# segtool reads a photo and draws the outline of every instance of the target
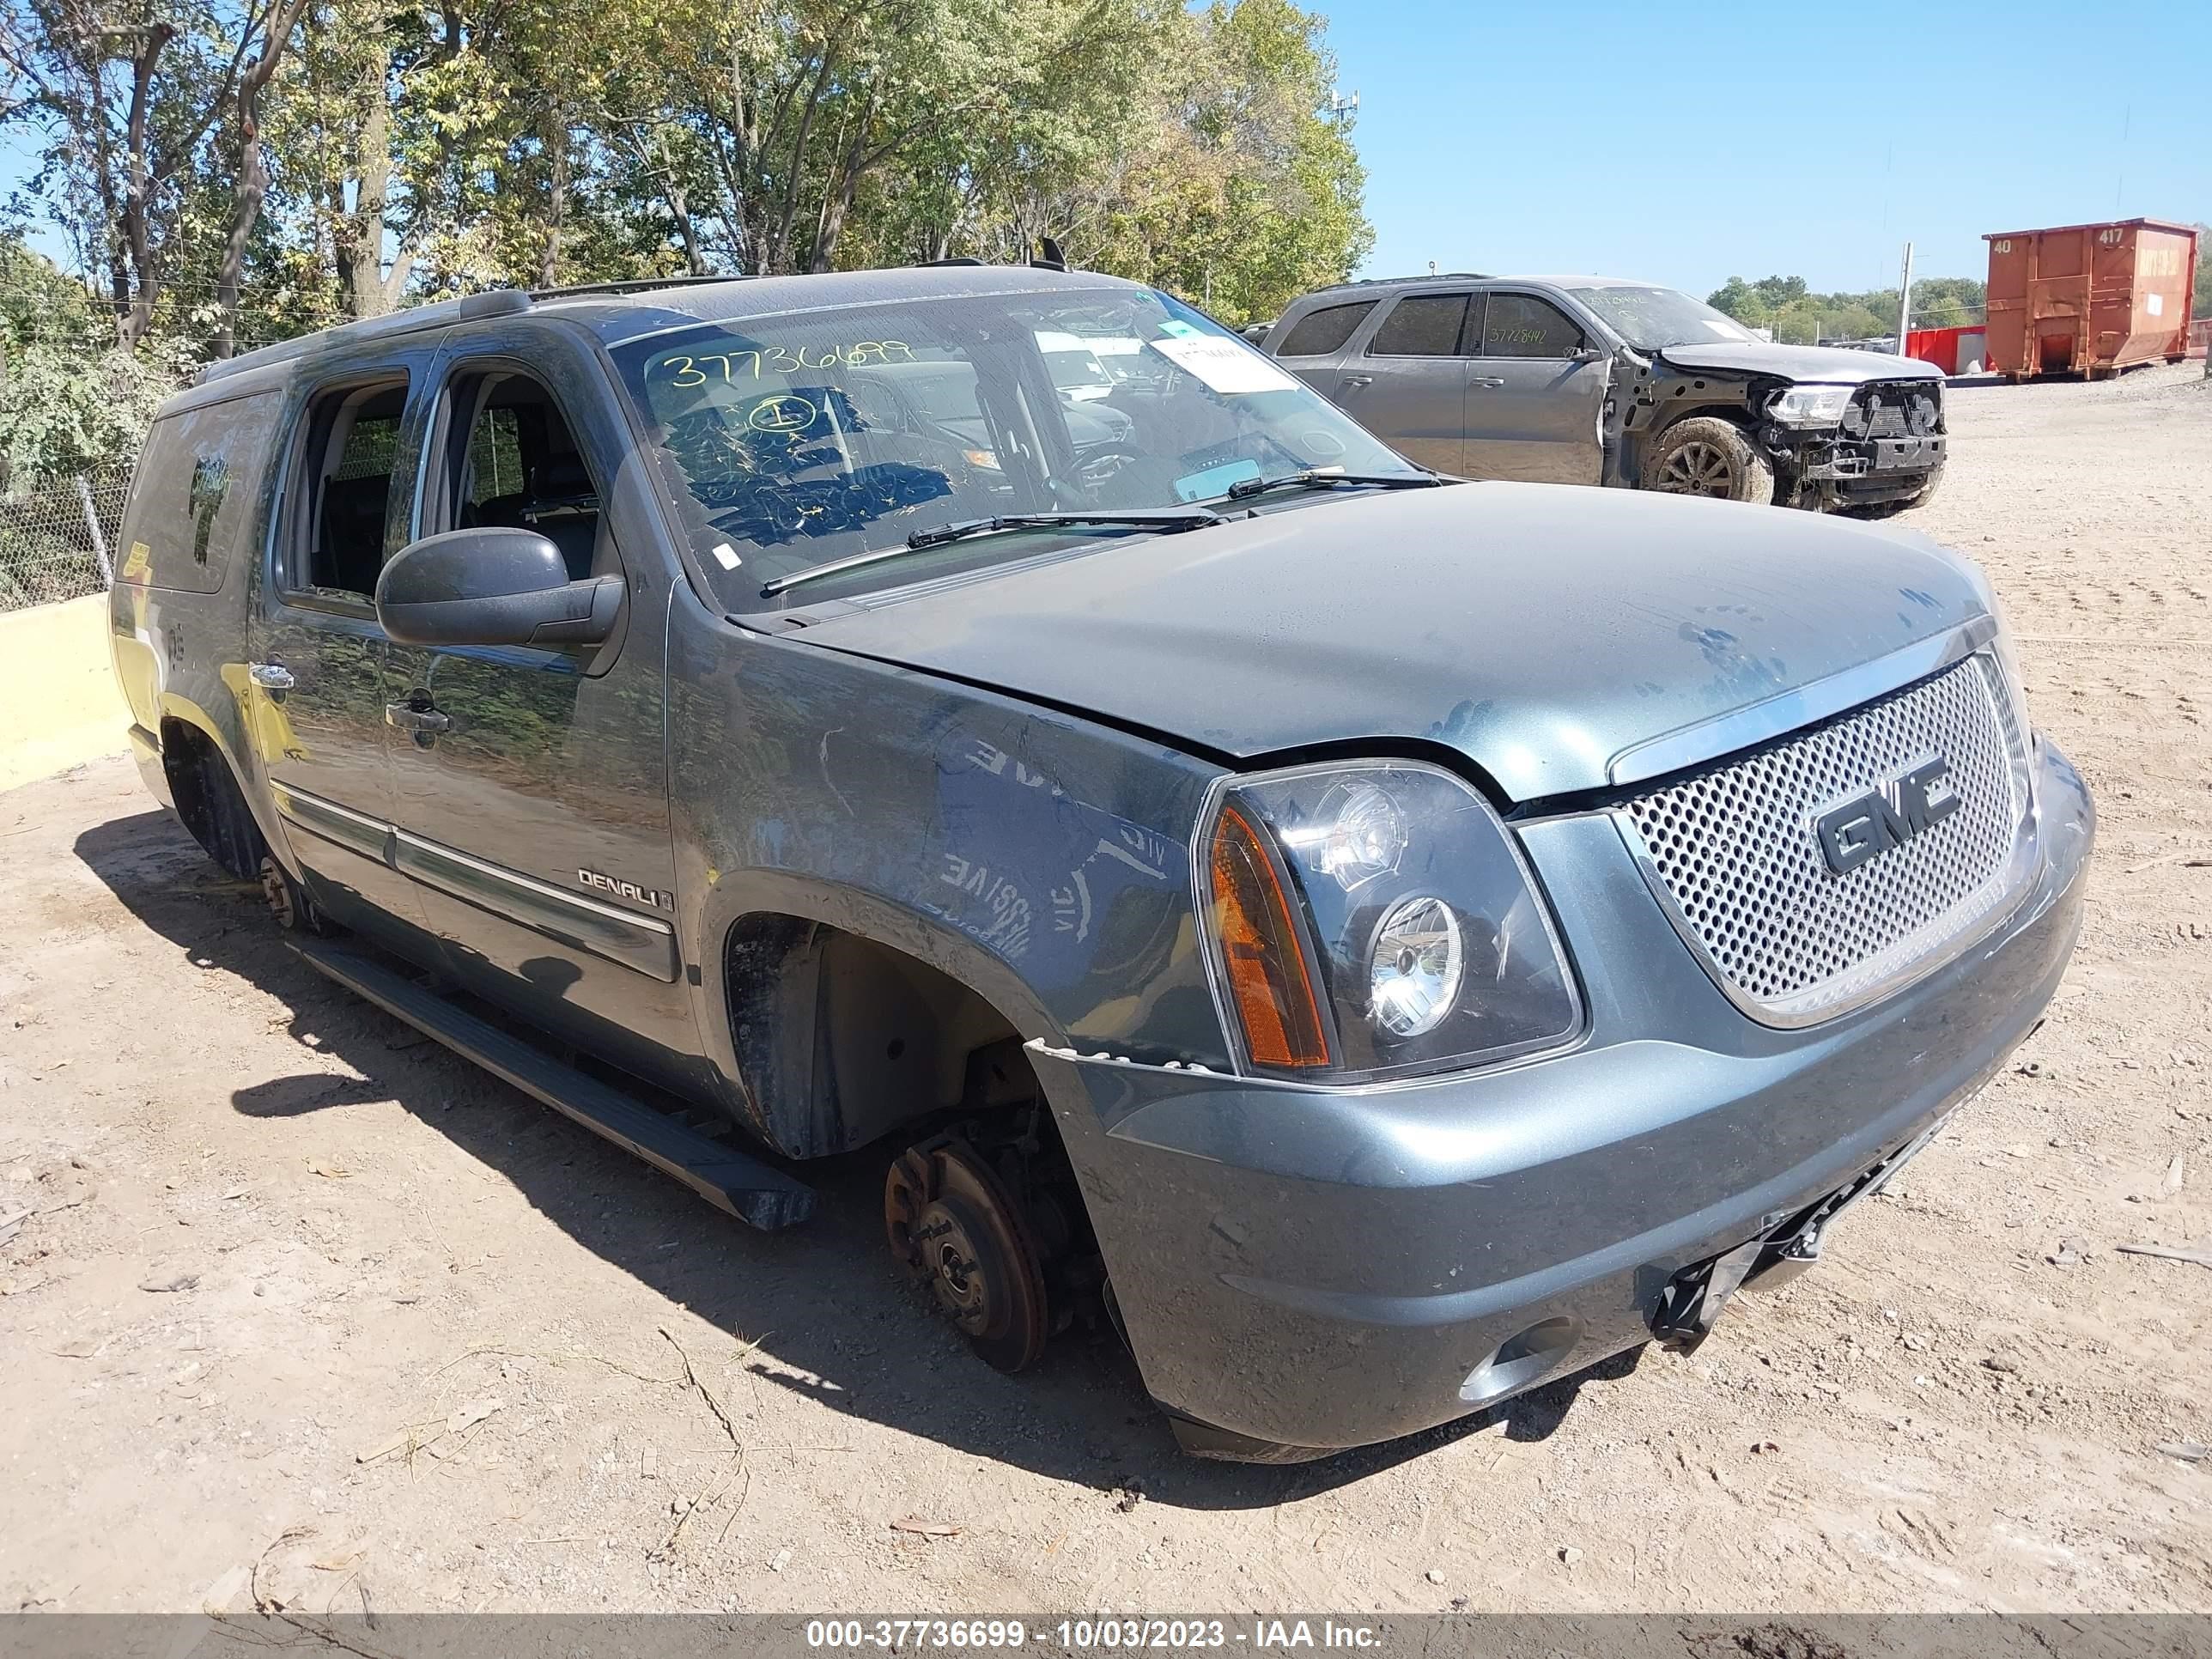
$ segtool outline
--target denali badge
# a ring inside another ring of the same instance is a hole
[[[672,911],[674,908],[672,893],[643,888],[631,882],[615,878],[588,868],[579,867],[575,872],[577,880],[584,885],[639,903]]]
[[[1841,876],[1923,832],[1954,813],[1961,803],[1949,782],[1948,762],[1939,755],[1923,761],[1863,794],[1826,810],[1814,820],[1814,827],[1827,866],[1832,873]]]

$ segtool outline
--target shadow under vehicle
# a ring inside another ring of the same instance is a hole
[[[1217,1458],[1293,1462],[1436,1428],[1644,1345],[1697,1346],[1740,1285],[1786,1278],[2002,1064],[2049,1000],[2072,945],[2094,812],[2064,757],[2031,731],[1989,587],[1970,563],[1907,532],[1645,495],[1455,482],[1403,461],[1248,343],[1155,289],[1061,269],[955,267],[473,297],[343,328],[210,368],[156,419],[126,514],[112,637],[143,776],[219,863],[260,880],[312,966],[770,1233],[815,1212],[823,1159],[872,1162],[890,1251],[993,1366],[1024,1370],[1090,1313],[1120,1334],[1186,1448]]]

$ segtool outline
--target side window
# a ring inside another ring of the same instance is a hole
[[[1568,357],[1582,349],[1584,342],[1581,329],[1550,302],[1531,295],[1498,293],[1491,295],[1482,332],[1482,355],[1486,357],[1558,359]]]
[[[1462,328],[1468,307],[1468,295],[1414,295],[1401,298],[1384,319],[1367,349],[1370,356],[1454,356],[1459,353]]]
[[[408,397],[404,379],[333,389],[309,404],[294,507],[295,556],[289,565],[289,585],[365,599],[372,596],[383,563],[392,479],[400,459],[401,427]]]
[[[521,455],[522,437],[517,411],[510,407],[495,407],[482,410],[469,434],[467,462],[461,514],[462,523],[470,522],[486,502],[523,492],[526,482]]]
[[[117,552],[121,579],[189,591],[214,592],[222,586],[234,550],[251,537],[281,398],[270,392],[226,400],[157,419],[143,446]]]
[[[446,418],[447,463],[440,528],[501,526],[526,528],[544,536],[561,550],[572,580],[618,570],[611,544],[604,542],[599,494],[568,422],[546,387],[529,374],[503,369],[464,370],[451,381]]]
[[[1309,313],[1295,324],[1275,355],[1284,356],[1327,356],[1342,349],[1378,301],[1370,300],[1328,307]]]

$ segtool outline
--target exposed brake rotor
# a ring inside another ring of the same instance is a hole
[[[886,1178],[884,1212],[888,1241],[894,1255],[917,1282],[928,1284],[937,1302],[983,1359],[1000,1371],[1016,1372],[1035,1362],[1042,1352],[1051,1328],[1042,1255],[1018,1202],[975,1150],[960,1139],[943,1137],[908,1149],[891,1165]]]
[[[264,856],[258,872],[261,889],[274,916],[281,927],[289,932],[298,929],[301,921],[292,886],[272,856]]]

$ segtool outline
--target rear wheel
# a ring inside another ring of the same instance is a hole
[[[1775,500],[1773,465],[1742,430],[1727,420],[1708,416],[1685,419],[1663,431],[1650,447],[1643,467],[1642,486],[1648,489],[1723,500],[1770,504]]]
[[[307,893],[271,855],[264,855],[260,861],[258,878],[262,891],[279,927],[285,932],[324,935],[336,931]]]

